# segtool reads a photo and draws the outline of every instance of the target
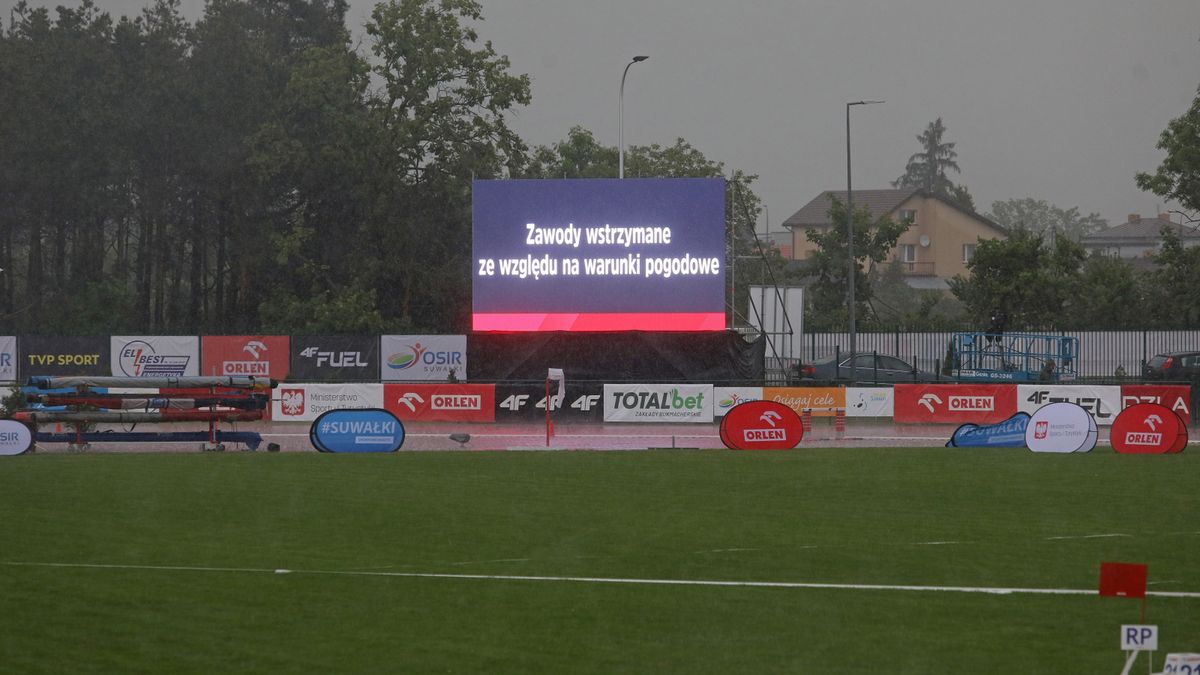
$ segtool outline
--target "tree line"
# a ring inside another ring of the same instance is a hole
[[[616,177],[617,149],[600,144],[586,129],[574,128],[561,143],[531,148],[509,125],[514,110],[531,103],[530,80],[476,33],[483,16],[476,0],[387,0],[373,7],[362,47],[351,45],[344,0],[209,0],[195,24],[181,17],[179,0],[157,0],[138,16],[114,18],[85,0],[78,7],[49,10],[18,3],[0,34],[0,324],[2,332],[89,334],[152,333],[316,333],[461,332],[470,329],[471,179],[538,177]],[[738,255],[757,251],[752,228],[761,206],[751,187],[755,177],[723,167],[680,138],[673,146],[633,146],[627,153],[627,176],[726,177],[730,248]]]

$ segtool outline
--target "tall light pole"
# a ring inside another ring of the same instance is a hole
[[[623,92],[626,78],[629,68],[635,63],[647,60],[650,56],[640,55],[632,58],[629,64],[627,64],[623,72],[619,94],[619,113],[618,117],[619,135],[619,178],[624,178],[624,158],[623,123]]]
[[[851,379],[857,381],[856,316],[856,307],[855,292],[857,268],[853,245],[853,211],[851,169],[850,112],[851,106],[881,104],[885,101],[863,100],[846,103],[846,137],[847,159],[847,201],[846,205],[847,221],[847,246],[849,262],[848,267],[848,307],[849,329],[849,345],[851,357]]]

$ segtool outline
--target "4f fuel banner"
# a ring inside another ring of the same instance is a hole
[[[1019,410],[1033,415],[1042,407],[1049,404],[1062,402],[1073,403],[1085,409],[1099,425],[1112,425],[1116,416],[1122,410],[1120,386],[1063,385],[1017,385],[1017,391]]]
[[[452,375],[455,380],[463,381],[467,379],[466,335],[427,335],[411,336],[383,335],[381,339],[381,368],[380,379],[384,381],[449,381]]]
[[[477,331],[717,331],[725,329],[725,247],[724,180],[717,178],[662,179],[478,180],[473,182],[473,329]]]
[[[204,375],[228,376],[249,375],[283,381],[289,374],[290,340],[289,336],[205,336],[201,338],[202,370]]]
[[[299,336],[293,338],[290,378],[300,381],[379,381],[379,338],[366,336]]]
[[[19,342],[20,352],[19,363],[23,379],[35,376],[110,376],[110,346],[108,338],[99,337],[23,336]]]
[[[196,336],[112,336],[110,340],[111,350],[111,375],[121,377],[179,377],[200,375],[199,340]]]
[[[604,384],[604,422],[672,422],[711,423],[713,419],[713,385],[671,384]]]
[[[384,409],[405,421],[495,422],[495,386],[491,384],[389,384],[384,384]]]

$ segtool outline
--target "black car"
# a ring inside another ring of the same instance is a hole
[[[1190,351],[1186,352],[1175,352],[1156,355],[1143,365],[1143,374],[1144,379],[1165,380],[1188,380],[1200,378],[1200,351]]]
[[[800,366],[799,372],[802,379],[820,381],[852,380],[878,382],[932,382],[938,379],[936,374],[918,369],[899,358],[873,354],[859,354],[852,359],[849,354],[831,357]],[[852,372],[852,368],[856,368],[856,372]]]

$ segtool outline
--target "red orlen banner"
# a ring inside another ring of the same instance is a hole
[[[894,388],[894,420],[899,423],[960,423],[992,424],[1006,420],[1018,411],[1016,386],[1009,384],[897,384]]]
[[[1188,437],[1186,424],[1174,413],[1164,406],[1152,403],[1139,403],[1124,409],[1114,421],[1110,434],[1110,441],[1115,451],[1122,454],[1164,454],[1181,452],[1187,443]]]
[[[495,422],[495,384],[398,384],[386,383],[384,387],[384,409],[394,414],[403,421],[436,421]]]
[[[796,447],[803,437],[803,427],[801,419],[791,407],[775,401],[757,400],[742,403],[734,407],[723,417],[718,433],[726,447],[736,450],[786,450]]]
[[[202,336],[201,341],[201,375],[230,376],[241,376],[250,375],[283,381],[289,372],[290,336]]]
[[[1186,425],[1191,416],[1190,404],[1190,387],[1186,385],[1121,385],[1121,403],[1122,409],[1141,403],[1152,403],[1164,406],[1179,415]]]

